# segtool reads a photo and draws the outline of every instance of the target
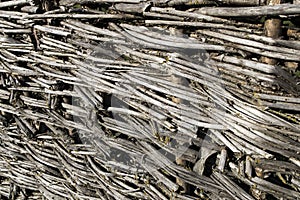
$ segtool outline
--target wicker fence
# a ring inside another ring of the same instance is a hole
[[[0,199],[11,199],[181,199],[185,200],[200,199],[300,199],[300,101],[299,97],[300,25],[300,1],[260,0],[90,0],[11,0],[0,2],[0,82]]]

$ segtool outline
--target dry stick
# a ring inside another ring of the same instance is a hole
[[[289,47],[293,52],[293,49],[300,50],[300,42],[298,41],[289,40],[275,39],[265,36],[241,32],[237,32],[228,30],[223,30],[221,29],[217,31],[225,34],[234,36],[246,39],[251,39],[258,42],[262,42],[266,43],[270,45],[279,46],[279,45],[282,46]]]
[[[219,161],[217,168],[219,170],[222,172],[224,172],[225,164],[226,164],[227,154],[227,150],[224,148],[222,148],[221,151]]]
[[[268,136],[264,136],[263,133],[261,133],[257,131],[255,131],[255,134],[257,134],[262,137],[267,139],[268,140],[269,140]],[[240,120],[237,119],[239,118],[234,118],[236,119],[232,119],[239,122],[239,121],[244,122]],[[229,114],[228,117],[232,118]],[[252,125],[254,129],[255,128],[256,128],[256,127]],[[284,142],[281,143],[284,145]],[[275,142],[272,143],[276,143],[276,139]],[[259,129],[261,128],[257,127]],[[245,121],[247,123],[245,125],[248,123]],[[248,125],[247,127],[249,127]]]
[[[12,11],[8,11],[0,10],[0,17],[12,19],[21,19],[27,15],[29,14],[27,13]]]
[[[228,71],[228,73],[234,73],[234,72],[238,74],[238,75],[242,75],[240,74],[247,76],[252,77],[256,79],[261,80],[272,83],[274,82],[274,80],[276,77],[272,75],[268,75],[261,73],[256,72],[252,70],[245,69],[239,66],[237,66],[230,64],[222,62],[216,62],[215,65],[219,67],[221,69]]]
[[[288,91],[295,93],[298,89],[296,85],[296,82],[291,75],[290,75],[285,71],[276,66],[266,64],[250,60],[237,58],[232,56],[216,56],[218,57],[213,57],[213,59],[226,62],[245,67],[255,70],[263,72],[269,74],[275,74],[281,79],[277,81],[281,84],[279,85]]]
[[[203,20],[208,22],[212,22],[223,23],[231,22],[232,21],[220,18],[210,16],[201,14],[193,13],[185,11],[176,10],[173,8],[167,8],[151,7],[150,11],[152,12],[156,12],[164,14],[168,14],[175,15],[181,17],[188,17],[190,18]]]
[[[152,86],[152,88],[150,85],[150,88],[155,90],[155,88],[157,88],[158,91],[163,92],[166,94],[172,95],[172,94],[178,98],[187,100],[188,101],[193,101],[192,99],[195,98],[195,100],[193,100],[198,103],[201,99],[203,100],[204,99],[200,96],[191,92],[196,92],[194,91],[189,92],[187,87],[185,90],[185,87],[181,88],[179,87],[181,86],[176,84],[172,86],[170,83],[164,84],[164,83],[161,79],[155,78],[151,78],[151,76],[143,75],[137,73],[131,72],[129,74],[136,78],[152,80],[155,85],[159,85],[159,87]],[[178,82],[181,83],[182,85],[182,82]],[[173,94],[176,93],[178,94]]]
[[[33,1],[31,0],[12,0],[10,1],[0,2],[0,8],[15,6],[17,6],[27,4]]]
[[[234,5],[249,6],[255,6],[264,5],[266,1],[267,0],[218,0],[222,3],[228,5]]]
[[[24,26],[17,24],[14,23],[6,20],[4,19],[0,19],[0,23],[2,27],[2,24],[5,25],[9,26],[11,28],[24,28]]]
[[[224,48],[213,45],[210,45],[202,42],[202,43],[194,39],[178,37],[179,36],[172,36],[165,34],[158,33],[154,31],[152,31],[145,27],[141,26],[133,26],[126,24],[121,24],[120,26],[127,29],[126,32],[127,32],[136,37],[144,40],[147,41],[166,46],[171,46],[175,47],[188,48],[202,49],[201,45],[202,46],[206,48],[203,49],[212,50],[224,50]]]
[[[39,40],[44,44],[49,45],[51,48],[51,46],[55,49],[61,49],[65,51],[71,52],[75,52],[76,54],[76,47],[73,46],[67,43],[66,43],[44,36],[44,37]]]
[[[215,1],[209,0],[151,0],[154,6],[166,6],[183,5],[211,5],[215,5]]]
[[[48,26],[35,25],[34,28],[41,31],[57,35],[64,36],[66,37],[67,36],[71,34],[70,32],[65,31],[57,29],[56,27]]]
[[[242,199],[247,200],[254,200],[254,198],[247,193],[234,182],[226,176],[220,173],[221,172],[214,171],[212,175],[211,175],[213,180],[220,185],[222,185],[227,192],[231,195],[232,199],[238,200]]]
[[[80,14],[72,13],[69,13],[65,14],[38,14],[28,15],[21,17],[17,18],[20,19],[35,19],[56,18],[66,18],[85,19],[124,19],[137,18],[136,16],[128,14]],[[1,17],[1,13],[0,11],[0,15]]]
[[[225,17],[240,17],[261,16],[265,16],[284,15],[288,15],[299,14],[300,12],[300,7],[299,5],[287,4],[282,4],[273,6],[267,5],[268,6],[249,7],[235,7],[231,8],[227,7],[207,7],[201,8],[195,12],[197,13],[214,16]]]
[[[145,23],[149,25],[165,25],[180,26],[199,27],[207,28],[226,29],[238,31],[241,31],[251,33],[255,32],[255,30],[246,28],[244,27],[239,28],[231,25],[221,24],[212,23],[198,22],[188,22],[176,21],[158,20],[145,20]]]
[[[166,168],[167,171],[174,177],[183,179],[193,185],[198,186],[200,187],[198,188],[202,188],[205,190],[213,192],[213,193],[220,192],[221,187],[214,185],[214,183],[210,178],[203,176],[198,175],[195,173],[183,168],[176,165],[166,158],[159,152],[156,150],[150,145],[142,141],[141,141],[143,144],[144,150],[148,152],[149,152],[149,157],[153,160],[159,160],[163,163],[159,163],[159,166],[163,164]],[[173,189],[178,189],[178,187],[175,183],[176,187]],[[168,187],[171,189],[173,188]]]
[[[262,187],[259,185],[254,184],[253,182],[248,179],[239,172],[239,168],[233,163],[231,162],[230,161],[229,166],[234,175],[235,176],[240,180],[246,184],[250,186],[255,189],[256,188],[264,189],[264,191],[266,191],[270,193],[275,195],[275,196],[279,198],[280,197],[284,198],[282,197],[285,195],[282,195],[282,194],[270,189],[268,191],[267,188]],[[256,198],[259,199],[260,199],[260,197],[255,195]]]
[[[293,55],[296,54],[300,56],[300,50],[290,49],[291,48],[280,47],[268,45],[263,43],[250,40],[237,37],[225,34],[214,32],[213,36],[230,42],[255,47],[261,49],[269,50],[271,51],[284,53]],[[212,31],[199,30],[196,32],[204,33],[202,34],[210,35],[211,32],[212,34]],[[231,33],[231,31],[230,31],[227,33]],[[267,64],[271,64],[273,63],[269,63]]]
[[[292,174],[290,175],[300,172],[300,168],[296,165],[292,163],[285,161],[272,160],[262,159],[258,159],[254,160],[250,160],[252,165],[255,167],[257,166],[262,169],[263,172],[278,172],[284,174]]]
[[[79,3],[79,4],[92,3],[139,3],[143,0],[61,0],[59,1],[60,5],[65,6],[71,5]]]
[[[212,134],[222,142],[223,142],[225,146],[226,146],[234,153],[236,157],[241,157],[242,153],[240,150],[242,148],[239,148],[232,144],[230,140],[221,132],[217,130],[210,130]]]
[[[198,30],[196,31],[202,34],[220,39],[223,39],[234,43],[229,44],[226,45],[233,47],[253,53],[264,56],[267,56],[273,58],[278,58],[283,60],[296,61],[300,61],[300,57],[296,55],[292,54],[287,54],[285,53],[268,51],[266,50],[249,46],[254,44],[259,44],[261,48],[262,43],[256,43],[252,42],[253,44],[251,44],[251,42],[250,40],[240,39],[238,40],[234,37],[233,37],[223,34],[211,31],[205,30]],[[248,46],[245,46],[245,44],[248,45],[250,45]],[[237,44],[233,44],[235,43],[239,43]]]
[[[297,199],[300,195],[300,193],[296,191],[290,190],[292,189],[287,189],[285,188],[272,183],[258,177],[255,177],[250,179],[252,181],[256,184],[260,186],[262,186],[268,190],[272,190],[272,192],[276,194],[277,193],[282,193],[286,198],[291,199]]]
[[[249,178],[252,177],[252,172],[251,157],[250,156],[246,156],[245,169],[245,173]]]
[[[232,134],[228,132],[227,135],[233,139],[237,141],[241,141],[242,142],[241,144],[244,144],[246,148],[247,147],[251,148],[252,150],[256,152],[260,155],[262,155],[266,157],[272,157],[272,155],[260,149],[269,149],[268,145],[267,142],[264,145],[262,138],[257,137],[257,135],[253,132],[247,132],[249,131],[242,132],[246,129],[243,127],[238,125],[234,125],[234,123],[237,123],[233,120],[229,119],[230,115],[228,115],[228,122],[227,121],[225,122],[224,120],[224,123],[228,123],[227,125],[229,128],[229,129],[233,131],[233,134]],[[259,147],[253,146],[253,148],[250,147],[252,146],[250,143],[244,142],[238,138],[241,138],[242,136],[245,140],[248,138],[248,141],[254,141],[252,143],[256,145]],[[243,134],[244,134],[248,135],[244,137],[243,136]],[[269,141],[268,143],[271,144]],[[218,117],[217,114],[216,117]],[[220,116],[223,117],[225,116]],[[253,143],[254,142],[255,140],[255,143]],[[246,132],[248,133],[245,133]],[[249,138],[248,136],[249,135]]]
[[[265,22],[265,35],[274,39],[275,39],[279,38],[282,33],[281,25],[282,23],[281,19],[271,18],[272,19],[267,19]],[[261,62],[269,64],[274,65],[278,62],[276,61],[278,60],[270,58],[266,57],[261,57]],[[280,4],[281,0],[269,0],[268,4],[272,6],[275,6]],[[300,7],[299,5],[298,7]]]
[[[99,41],[102,42],[108,42],[114,44],[128,45],[128,42],[124,40],[118,39],[110,38],[106,36],[101,37],[101,36],[92,35],[84,33],[80,31],[75,31],[77,30],[73,31],[80,37],[86,39],[93,40],[99,42]],[[78,51],[77,52],[78,55],[82,55],[83,54]],[[73,43],[75,44],[74,41]]]
[[[148,47],[149,48],[157,49],[162,50],[169,50],[173,48],[170,47],[166,47],[159,44],[156,44],[152,43],[139,39],[135,37],[123,30],[115,24],[113,23],[108,24],[115,30],[130,40],[137,44]]]
[[[300,104],[287,103],[283,102],[279,102],[273,103],[266,101],[262,101],[261,100],[260,105],[266,106],[270,108],[275,108],[284,110],[299,111],[300,111]]]
[[[4,29],[8,28],[12,28],[13,27],[3,24],[2,25],[0,21],[0,28],[3,28],[1,29],[6,28]]]
[[[30,28],[24,29],[13,29],[1,28],[0,31],[1,33],[10,34],[18,34],[22,33],[27,34],[31,33],[31,29]]]
[[[258,98],[267,100],[276,101],[280,101],[284,102],[295,103],[300,104],[300,99],[298,98],[293,97],[281,96],[274,95],[264,94],[256,94]]]
[[[216,5],[220,3],[220,4],[233,5],[250,6],[254,6],[263,5],[265,2],[265,0],[217,0],[219,1],[211,0],[151,0],[154,5],[157,6],[167,6],[184,5],[193,6]]]
[[[165,8],[153,7],[149,10],[152,12],[156,12],[164,14],[169,14],[181,17],[186,17],[194,19],[202,20],[204,21],[218,23],[222,23],[232,25],[236,25],[248,27],[255,28],[259,27],[261,25],[256,25],[238,22],[232,21],[234,20],[229,20],[221,18],[211,16],[207,15],[200,14],[193,12],[184,11],[176,10],[172,8]]]
[[[66,20],[67,23],[75,26],[84,30],[89,31],[87,32],[92,32],[96,34],[107,36],[119,38],[123,38],[123,36],[118,33],[107,29],[101,28],[87,24],[81,22],[76,20],[72,20],[68,19],[70,20]]]
[[[275,136],[273,135],[268,135],[268,132],[265,131],[263,126],[262,125],[258,125],[253,121],[249,121],[251,122],[239,118],[232,115],[228,115],[228,117],[237,123],[239,123],[245,127],[251,128],[254,134],[260,137],[272,145],[272,144],[276,144],[277,147],[284,149],[292,149],[295,151],[299,151],[300,148],[298,146],[291,144],[289,144],[289,140],[286,138],[273,137]]]
[[[77,33],[75,34],[81,36],[82,33],[87,34],[94,35],[96,34],[88,30],[83,29],[80,27],[72,25],[64,21],[61,21],[60,23],[62,26],[74,31],[75,32]]]

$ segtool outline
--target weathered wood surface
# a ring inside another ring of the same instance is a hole
[[[253,7],[228,7],[216,8],[208,7],[200,8],[197,12],[197,13],[209,15],[213,16],[232,17],[241,17],[262,16],[267,16],[282,15],[286,15],[299,14],[300,10],[300,6],[296,4],[280,4],[282,5],[278,5],[272,6],[274,5],[269,5]]]
[[[220,1],[162,0],[158,1],[128,0],[113,1],[105,0],[83,0],[35,1],[18,0],[0,2],[0,162],[0,199],[188,199],[297,199],[300,195],[300,140],[299,59],[300,55],[299,28],[299,4],[282,4],[269,6],[267,1],[247,0]],[[284,38],[264,33],[265,15],[284,21],[280,27]],[[260,62],[261,57],[275,60],[276,64]],[[255,19],[246,19],[245,16],[262,16]]]

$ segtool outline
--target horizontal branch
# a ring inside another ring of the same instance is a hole
[[[248,7],[204,7],[197,10],[196,9],[196,13],[198,13],[212,16],[227,17],[240,17],[261,16],[282,15],[288,15],[299,14],[300,12],[300,5],[288,4],[279,4],[281,5],[268,6]]]
[[[31,0],[12,0],[10,1],[0,2],[0,8],[15,6],[23,5],[29,3],[33,1]]]
[[[127,14],[86,14],[68,13],[66,13],[61,14],[37,14],[27,15],[22,18],[25,19],[36,19],[55,18],[68,18],[85,19],[121,19],[132,18],[136,18],[135,16]],[[1,12],[0,15],[1,17]]]

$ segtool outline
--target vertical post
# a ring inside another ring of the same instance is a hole
[[[265,35],[274,39],[276,39],[280,37],[282,33],[282,29],[281,27],[282,23],[281,19],[277,18],[270,18],[265,21],[264,27],[265,31]],[[265,57],[261,57],[261,61],[268,64],[275,65],[277,62],[277,60],[272,58]],[[268,0],[268,5],[277,5],[281,3],[281,0]]]

